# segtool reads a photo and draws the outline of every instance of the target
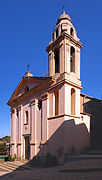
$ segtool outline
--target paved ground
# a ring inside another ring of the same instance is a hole
[[[51,168],[39,168],[41,169],[34,168],[30,170],[19,171],[17,170],[7,174],[3,175],[1,171],[1,173],[0,180],[102,180],[102,159],[98,159],[100,160],[82,160],[78,161],[68,162],[62,166],[59,166]]]

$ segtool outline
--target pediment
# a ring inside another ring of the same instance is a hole
[[[9,101],[8,100],[8,105],[10,105],[10,102],[13,101],[13,100],[18,98],[23,95],[26,94],[33,89],[37,87],[41,86],[41,85],[43,82],[51,80],[51,78],[49,77],[23,77],[22,79],[13,93]]]

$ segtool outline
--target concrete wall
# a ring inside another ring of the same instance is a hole
[[[80,107],[81,112],[87,113],[91,114],[90,127],[91,133],[90,131],[91,137],[91,145],[93,146],[97,146],[102,145],[102,129],[101,131],[102,123],[102,107],[101,100],[96,99],[83,94],[81,94],[80,99],[81,102]]]

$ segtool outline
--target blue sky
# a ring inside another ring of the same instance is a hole
[[[83,44],[83,47],[81,53],[81,79],[83,88],[82,92],[88,95],[92,96],[96,98],[100,98],[102,93],[102,48],[101,44],[102,40],[102,1],[100,0],[95,1],[91,0],[84,0],[86,1],[78,0],[41,0],[37,1],[31,0],[0,0],[0,74],[1,72],[0,81],[1,84],[0,89],[0,137],[6,135],[10,135],[10,107],[7,106],[7,102],[15,89],[26,71],[27,71],[27,65],[30,64],[30,70],[34,76],[41,76],[45,74],[48,70],[48,56],[45,50],[47,46],[51,39],[52,32],[55,27],[57,19],[61,15],[62,11],[62,6],[65,5],[66,13],[69,14],[76,29],[78,33],[78,36]]]

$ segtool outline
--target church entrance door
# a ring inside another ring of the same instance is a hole
[[[30,157],[30,137],[29,136],[25,136],[25,159],[28,159],[29,161]]]

